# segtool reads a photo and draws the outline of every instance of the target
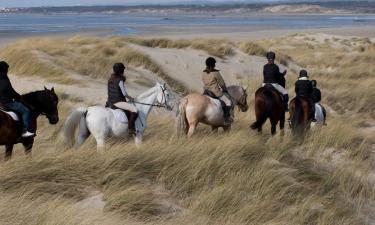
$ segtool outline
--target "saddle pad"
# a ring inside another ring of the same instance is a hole
[[[13,112],[9,111],[7,111],[0,109],[0,111],[7,113],[10,117],[11,116],[12,119],[16,121],[19,121],[19,118],[17,114]]]
[[[125,113],[126,112],[121,111],[123,110],[117,109],[115,110],[111,109],[113,113],[116,120],[121,123],[128,123],[128,119]]]

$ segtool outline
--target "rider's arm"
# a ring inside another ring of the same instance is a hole
[[[119,83],[119,86],[123,95],[124,96],[130,100],[130,101],[134,101],[134,98],[128,95],[128,93],[127,93],[125,88],[124,81],[121,80]]]
[[[21,95],[20,94],[16,92],[11,84],[9,79],[8,78],[9,86],[9,90],[12,96],[12,98],[18,101],[21,99]]]
[[[219,86],[221,87],[224,92],[227,92],[227,87],[224,80],[219,72],[217,72],[217,78]]]

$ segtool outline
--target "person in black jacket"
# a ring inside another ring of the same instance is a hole
[[[313,91],[313,87],[312,83],[308,78],[307,71],[305,70],[301,70],[300,72],[299,79],[296,81],[295,86],[295,92],[297,96],[303,97],[308,100],[310,105],[312,109],[312,113],[311,117],[313,122],[315,122],[315,105],[312,98]]]
[[[106,106],[112,108],[118,108],[130,112],[128,120],[128,130],[130,135],[136,135],[135,122],[138,116],[138,110],[133,103],[126,102],[127,98],[130,102],[134,102],[134,98],[130,96],[127,92],[125,88],[125,84],[126,78],[124,75],[125,67],[123,63],[115,63],[113,67],[113,72],[109,78],[107,87],[108,93],[108,97],[107,101]]]
[[[279,92],[283,95],[284,104],[285,108],[285,111],[288,111],[288,107],[289,97],[287,92],[285,89],[285,78],[284,76],[286,75],[287,71],[285,70],[281,73],[278,66],[274,63],[275,57],[276,57],[274,52],[268,52],[266,56],[268,61],[268,62],[265,66],[264,64],[263,73],[263,78],[264,78],[262,86],[265,86],[266,84],[270,84]]]
[[[25,137],[30,137],[35,136],[35,134],[29,131],[30,127],[30,111],[24,104],[20,102],[21,100],[21,96],[14,90],[8,77],[8,74],[9,66],[5,61],[1,61],[0,64],[0,104],[6,108],[8,110],[21,114],[22,119],[23,123],[23,128],[22,137],[27,138]]]
[[[321,92],[317,86],[317,81],[315,80],[311,80],[311,81],[313,88],[312,98],[315,104],[317,104],[321,107],[324,118],[324,124],[326,124],[325,119],[326,121],[326,111],[324,107],[323,107],[321,103],[320,105],[321,97]]]

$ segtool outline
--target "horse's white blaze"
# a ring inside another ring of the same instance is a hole
[[[93,135],[97,143],[98,150],[103,150],[105,146],[105,141],[109,136],[124,137],[128,134],[128,124],[118,122],[111,110],[102,106],[93,106],[86,109],[87,113],[85,118],[82,108],[80,108],[77,114],[77,109],[72,112],[73,116],[69,116],[64,126],[64,133],[66,134],[74,132],[77,124],[80,123],[80,129],[78,137],[76,141],[75,147],[79,147],[86,139],[90,133]],[[138,147],[142,141],[142,137],[147,126],[147,118],[153,106],[157,102],[170,108],[169,95],[164,85],[158,84],[136,98],[136,102],[140,102],[145,104],[134,103],[138,110],[139,116],[135,123],[137,134],[134,141]],[[75,138],[70,135],[65,135],[66,138]],[[81,116],[81,120],[77,120],[77,116]]]

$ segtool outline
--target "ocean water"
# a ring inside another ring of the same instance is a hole
[[[246,26],[253,27],[275,28],[298,29],[321,28],[333,28],[347,26],[375,25],[375,17],[371,15],[354,16],[350,15],[346,16],[328,15],[272,15],[240,16],[225,16],[209,15],[205,16],[189,15],[152,15],[148,16],[140,15],[118,14],[53,14],[49,15],[35,14],[0,14],[0,35],[9,33],[38,34],[43,34],[65,32],[76,32],[88,30],[108,30],[107,35],[118,35],[139,34],[156,29],[159,27],[175,27],[180,29],[186,27],[195,27],[197,28],[206,26],[217,27],[223,26],[228,27],[242,27]]]

